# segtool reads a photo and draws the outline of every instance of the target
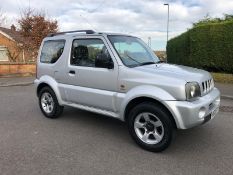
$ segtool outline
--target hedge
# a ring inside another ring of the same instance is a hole
[[[168,62],[176,64],[180,64],[208,70],[208,71],[217,72],[233,73],[233,21],[228,21],[228,22],[212,24],[207,24],[195,27],[182,34],[179,36],[168,41],[167,48],[167,56]]]

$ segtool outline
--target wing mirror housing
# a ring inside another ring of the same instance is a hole
[[[103,68],[112,69],[114,68],[114,64],[112,60],[110,55],[108,54],[101,54],[99,55],[98,55],[95,61],[95,67]]]

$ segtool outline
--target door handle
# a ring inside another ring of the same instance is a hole
[[[70,74],[75,74],[75,71],[74,70],[70,70],[69,73]]]

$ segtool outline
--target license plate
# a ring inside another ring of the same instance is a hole
[[[217,107],[213,112],[212,110],[211,117],[212,119],[219,111],[219,107]]]

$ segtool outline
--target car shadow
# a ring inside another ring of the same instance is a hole
[[[62,122],[66,122],[77,123],[88,128],[90,128],[93,130],[102,130],[105,132],[106,132],[114,137],[120,137],[118,138],[123,140],[121,141],[129,141],[130,136],[129,136],[126,124],[118,119],[107,116],[94,113],[83,110],[80,110],[75,108],[69,107],[65,107],[64,112],[60,118],[57,120],[61,120]]]
[[[125,142],[133,146],[133,148],[137,147],[130,137],[125,123],[117,119],[106,116],[85,111],[69,107],[66,107],[63,114],[59,119],[63,122],[67,122],[78,123],[87,127],[98,130],[103,130],[114,137],[118,140]],[[201,152],[205,150],[211,143],[209,143],[209,136],[211,133],[211,128],[207,126],[200,126],[186,130],[176,130],[175,138],[172,143],[170,147],[162,153],[168,154],[172,154],[176,152],[182,152],[186,153],[191,152],[194,150],[197,152]]]

